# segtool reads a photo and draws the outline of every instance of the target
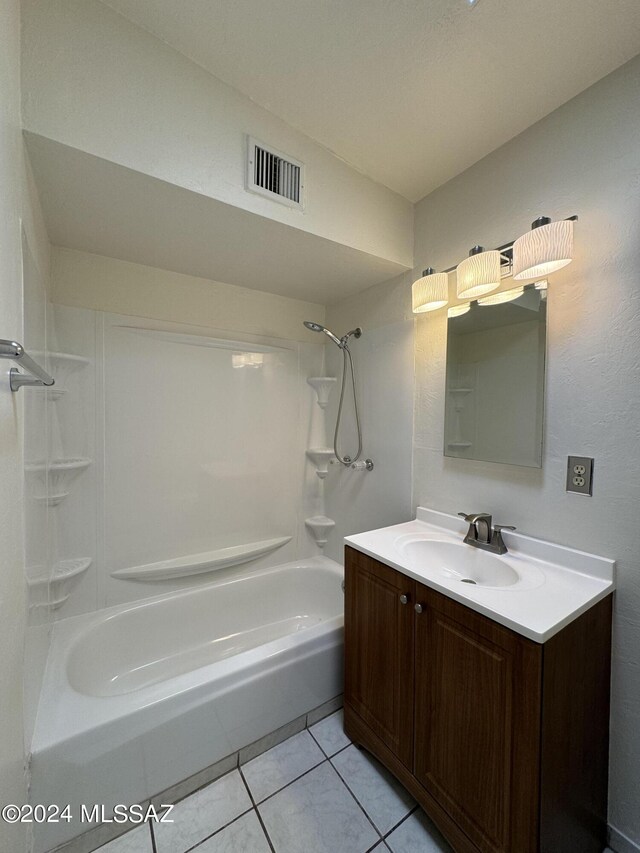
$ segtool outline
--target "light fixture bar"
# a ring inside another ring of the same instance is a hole
[[[501,246],[496,247],[496,250],[500,252],[504,259],[502,263],[510,268],[512,264],[512,252],[513,246],[517,238]],[[457,269],[458,264],[445,269],[441,272],[450,273]],[[565,221],[578,221],[578,215],[573,215],[568,217],[567,217]]]

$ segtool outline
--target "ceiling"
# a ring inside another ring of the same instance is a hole
[[[51,243],[61,246],[318,303],[318,293],[327,304],[404,273],[406,267],[196,193],[32,133],[24,133]]]
[[[107,5],[150,32],[377,181],[415,202],[640,52],[640,1],[626,0],[481,0],[473,7],[465,0],[186,0],[103,0]]]

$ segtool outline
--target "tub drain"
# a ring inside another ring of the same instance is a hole
[[[474,585],[476,585],[476,581],[469,579],[464,578],[460,580],[462,581],[460,582]]]

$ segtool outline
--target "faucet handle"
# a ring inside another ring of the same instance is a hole
[[[495,531],[509,530],[513,531],[517,529],[515,526],[510,525],[506,525],[494,524],[493,527]]]
[[[467,523],[471,524],[475,524],[478,520],[483,519],[487,520],[491,518],[491,514],[483,512],[468,514],[459,511],[458,515],[464,519]]]

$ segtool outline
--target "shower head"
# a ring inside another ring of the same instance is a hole
[[[320,324],[316,323],[312,321],[303,321],[303,325],[308,329],[315,332],[322,332],[326,334],[336,345],[343,348],[344,346],[343,342],[335,335],[330,331]]]

